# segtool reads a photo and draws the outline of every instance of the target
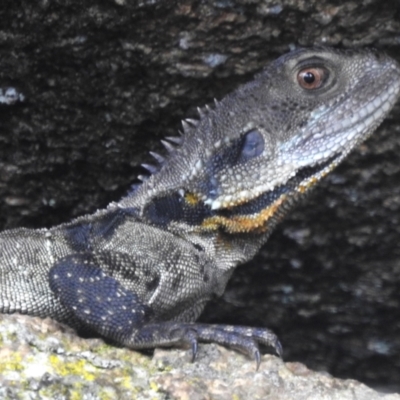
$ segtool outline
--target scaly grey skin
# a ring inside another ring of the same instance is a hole
[[[166,159],[153,152],[159,166],[145,165],[153,174],[126,197],[103,210],[50,229],[30,230],[21,228],[0,233],[0,311],[4,313],[18,312],[43,317],[49,316],[74,327],[85,327],[130,348],[150,348],[158,346],[190,345],[195,357],[198,341],[211,341],[234,347],[260,360],[259,343],[270,345],[281,355],[281,347],[275,335],[269,329],[194,323],[211,296],[222,294],[229,278],[237,265],[251,259],[267,239],[274,226],[298,199],[328,173],[358,144],[369,136],[386,116],[398,98],[400,90],[400,68],[391,58],[366,50],[301,49],[283,56],[271,64],[251,82],[242,86],[211,108],[200,110],[200,119],[183,121],[185,135],[164,142],[170,154]]]

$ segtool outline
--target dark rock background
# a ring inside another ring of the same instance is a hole
[[[400,5],[398,1],[269,0],[171,1],[163,0],[9,1],[0,4],[0,228],[51,226],[105,206],[125,194],[142,169],[137,165],[148,160],[147,150],[160,150],[159,138],[177,133],[182,117],[195,117],[195,108],[220,98],[243,82],[247,81],[269,61],[297,46],[320,44],[341,47],[374,46],[400,60]],[[376,387],[399,391],[400,355],[400,249],[398,244],[400,237],[400,121],[398,105],[376,134],[349,157],[277,230],[263,250],[252,262],[239,268],[223,298],[206,310],[202,320],[271,327],[278,333],[284,346],[286,360],[302,361],[310,368],[328,371],[339,377],[355,378]]]

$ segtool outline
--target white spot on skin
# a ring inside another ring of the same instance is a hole
[[[230,195],[228,195],[224,197],[224,203],[228,203],[229,204],[232,200],[232,196]]]
[[[221,208],[221,204],[222,205],[220,201],[214,200],[216,201],[212,201],[211,205],[211,209],[214,210]]]
[[[203,168],[203,164],[201,160],[198,160],[195,165],[195,169],[198,171],[201,171]]]
[[[242,133],[245,133],[253,129],[254,129],[255,126],[253,122],[251,122],[247,123],[244,127],[243,126]]]
[[[52,244],[51,240],[47,239],[46,239],[45,243],[45,247],[47,254],[47,258],[52,265],[54,262],[54,258],[52,250]]]

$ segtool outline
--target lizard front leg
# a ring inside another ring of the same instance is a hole
[[[278,354],[282,354],[281,346],[275,334],[267,329],[225,325],[200,324],[189,322],[169,321],[155,322],[153,308],[140,300],[139,296],[131,290],[126,289],[122,284],[99,267],[90,255],[84,254],[77,254],[63,258],[49,272],[50,287],[62,304],[85,326],[105,337],[115,341],[120,344],[134,349],[168,346],[190,346],[192,350],[193,361],[197,352],[198,342],[213,342],[235,348],[254,358],[258,368],[260,361],[260,352],[257,344],[262,344],[272,346]]]

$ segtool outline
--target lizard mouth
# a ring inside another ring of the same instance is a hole
[[[331,157],[327,160],[314,166],[301,168],[286,184],[279,185],[275,189],[268,191],[249,201],[228,209],[219,210],[219,213],[226,216],[237,215],[249,215],[258,213],[272,204],[282,196],[297,191],[302,193],[316,183],[332,169],[336,165],[335,161],[341,157],[340,153]]]

